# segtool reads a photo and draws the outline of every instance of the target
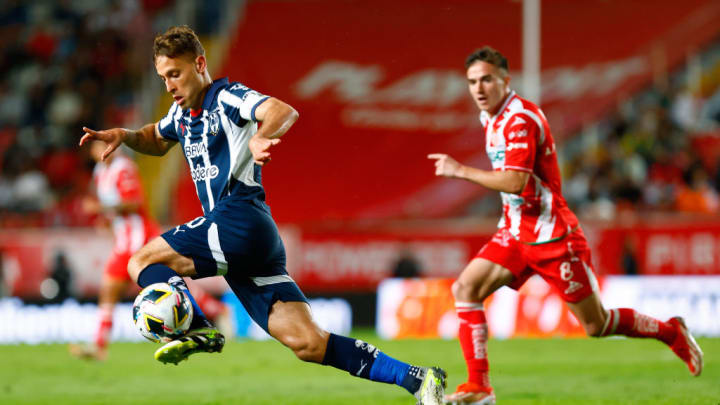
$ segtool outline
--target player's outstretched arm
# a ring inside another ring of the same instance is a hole
[[[284,135],[297,120],[299,116],[298,112],[291,106],[273,97],[270,97],[259,105],[256,110],[255,115],[258,121],[262,122],[262,126],[249,142],[249,147],[254,159],[256,163],[262,166],[270,160],[270,155],[269,148],[279,143],[280,137]]]
[[[137,130],[133,130],[122,128],[116,128],[97,131],[83,126],[84,134],[79,143],[80,147],[89,141],[94,140],[104,141],[107,145],[107,149],[102,153],[102,161],[117,149],[122,143],[139,152],[146,154],[160,156],[165,154],[176,142],[170,141],[162,137],[157,129],[157,124],[148,124]]]
[[[490,189],[498,191],[516,194],[521,193],[525,187],[529,178],[529,173],[517,170],[491,171],[473,168],[461,164],[447,154],[434,153],[436,154],[429,154],[428,158],[435,161],[435,175],[444,177],[464,179],[478,184]]]

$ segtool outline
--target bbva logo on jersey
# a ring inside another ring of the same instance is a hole
[[[191,159],[202,155],[208,152],[206,144],[202,142],[198,143],[190,143],[185,145],[184,150],[187,157]]]

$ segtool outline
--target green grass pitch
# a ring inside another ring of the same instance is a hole
[[[109,359],[103,363],[86,362],[70,357],[65,345],[26,345],[0,346],[0,404],[74,404],[192,404],[199,405],[232,404],[334,404],[352,405],[371,404],[414,404],[413,398],[399,387],[365,381],[331,368],[301,362],[277,342],[230,341],[222,354],[199,354],[177,366],[160,364],[151,357],[156,345],[149,343],[111,345]],[[513,339],[490,341],[491,376],[500,404],[720,404],[720,339],[699,339],[705,354],[705,368],[702,377],[692,378],[684,366],[665,346],[654,341],[621,339]],[[360,332],[355,336],[375,344],[390,355],[416,364],[443,366],[449,373],[449,389],[461,382],[465,376],[464,364],[457,341],[429,340],[382,341],[372,334]]]

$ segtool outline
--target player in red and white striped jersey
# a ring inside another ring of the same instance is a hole
[[[94,344],[88,347],[71,345],[71,352],[77,356],[102,360],[106,358],[109,339],[113,321],[113,313],[115,305],[125,294],[132,281],[126,269],[131,256],[151,239],[159,234],[160,228],[148,215],[142,190],[138,169],[135,163],[124,154],[113,154],[102,161],[101,157],[106,145],[101,142],[92,142],[90,156],[97,162],[93,174],[93,187],[96,199],[87,200],[86,209],[90,212],[101,213],[108,217],[114,236],[114,244],[112,252],[106,264],[99,292],[99,322]]]
[[[445,396],[448,403],[484,405],[496,403],[488,374],[487,342],[488,334],[483,301],[504,284],[517,289],[533,274],[539,274],[558,292],[581,323],[588,335],[595,337],[614,335],[654,338],[667,344],[687,365],[691,373],[696,376],[702,372],[702,353],[679,316],[663,322],[628,308],[605,310],[599,298],[588,245],[576,217],[568,207],[562,195],[560,174],[554,141],[546,118],[537,106],[514,93],[509,87],[510,79],[506,57],[490,47],[485,47],[469,55],[466,62],[469,90],[478,108],[486,139],[486,149],[494,170],[482,170],[462,165],[446,154],[432,154],[427,157],[435,161],[436,175],[467,180],[501,193],[503,205],[503,215],[496,233],[463,270],[453,288],[459,320],[459,338],[468,369],[468,381],[458,387],[455,393]]]

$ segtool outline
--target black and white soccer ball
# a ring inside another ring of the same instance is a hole
[[[144,288],[135,299],[133,306],[133,320],[141,335],[154,342],[169,342],[185,334],[189,328],[193,317],[193,309],[191,301],[181,290],[167,283],[155,283]]]

